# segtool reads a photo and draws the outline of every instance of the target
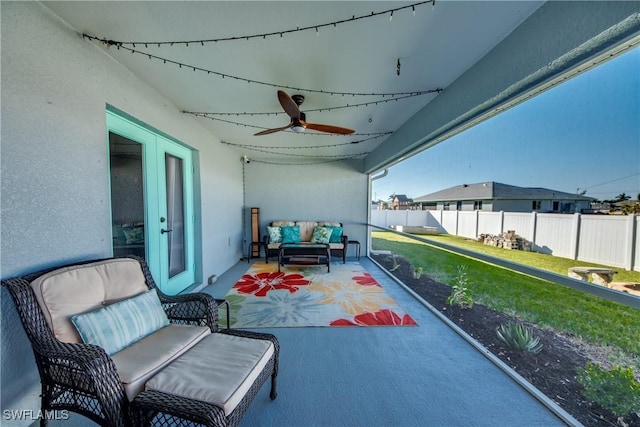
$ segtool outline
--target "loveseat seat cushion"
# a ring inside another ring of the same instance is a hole
[[[130,401],[143,390],[148,379],[195,345],[202,339],[210,334],[210,329],[206,327],[171,324],[147,336],[111,356],[125,389],[127,396]]]
[[[72,315],[94,310],[101,307],[142,293],[148,290],[142,269],[138,261],[134,259],[123,258],[99,261],[91,263],[71,266],[52,271],[37,278],[31,284],[46,321],[57,339],[64,342],[78,343],[82,341],[76,329],[70,319]]]
[[[191,399],[210,403],[223,409],[226,416],[232,413],[263,370],[274,353],[275,349],[271,341],[214,333],[205,338],[181,357],[177,359],[147,382],[145,389],[158,391]]]

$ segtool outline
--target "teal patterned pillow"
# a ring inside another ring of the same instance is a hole
[[[84,343],[97,345],[105,349],[107,353],[111,355],[163,327],[168,325],[169,321],[158,297],[156,290],[153,289],[137,296],[123,300],[94,311],[72,316],[71,319]]]
[[[331,227],[327,226],[328,228],[332,228],[332,232],[330,238],[329,243],[342,243],[343,228],[341,227]]]
[[[319,243],[328,244],[332,233],[332,228],[326,227],[322,227],[316,226],[314,230],[311,241],[311,243]]]
[[[270,243],[281,243],[282,241],[281,227],[272,227],[268,226],[267,229],[269,235],[269,239]]]
[[[283,226],[279,228],[281,228],[282,238],[282,243],[298,243],[301,241],[300,232],[300,226]]]

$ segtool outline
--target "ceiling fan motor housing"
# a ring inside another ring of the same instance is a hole
[[[299,106],[303,104],[305,99],[306,98],[302,95],[298,94],[295,94],[291,96],[291,99]]]

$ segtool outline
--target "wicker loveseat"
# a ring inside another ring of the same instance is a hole
[[[183,425],[232,426],[238,423],[261,386],[271,377],[271,398],[275,400],[279,350],[278,340],[272,335],[231,329],[219,330],[216,300],[204,293],[167,296],[157,288],[145,262],[135,257],[105,259],[60,267],[1,281],[14,301],[22,323],[31,343],[42,384],[41,411],[70,410],[83,415],[104,426],[153,425]],[[122,331],[117,328],[92,333],[106,324],[118,324]],[[142,336],[133,336],[139,328],[143,330]],[[159,318],[159,327],[149,325]]]
[[[267,232],[263,238],[263,243],[265,250],[265,260],[268,264],[269,257],[278,257],[280,244],[284,242],[297,243],[312,243],[317,235],[316,231],[318,228],[330,230],[327,243],[330,245],[331,254],[342,258],[344,264],[346,261],[346,253],[348,237],[343,231],[343,224],[338,222],[320,221],[303,221],[280,220],[276,221],[272,221],[267,228]],[[287,239],[287,235],[286,231],[293,231],[291,238]]]

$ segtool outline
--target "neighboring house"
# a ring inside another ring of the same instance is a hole
[[[472,184],[463,184],[422,196],[414,199],[414,204],[422,205],[422,209],[433,210],[464,210],[469,211],[473,210],[494,211],[525,212],[537,211],[542,212],[569,213],[590,211],[592,198],[550,189],[535,187],[521,187],[495,182],[485,182]]]
[[[405,210],[410,209],[413,200],[409,198],[403,194],[398,195],[394,195],[390,200],[389,205],[391,210]]]

